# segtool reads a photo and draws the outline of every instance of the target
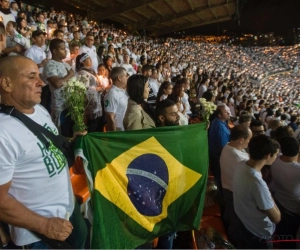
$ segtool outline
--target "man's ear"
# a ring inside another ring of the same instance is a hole
[[[159,122],[162,124],[164,124],[165,118],[163,115],[159,115],[158,118]]]
[[[13,84],[10,78],[5,76],[1,76],[3,77],[0,77],[0,87],[3,91],[7,92],[11,92],[13,89]]]

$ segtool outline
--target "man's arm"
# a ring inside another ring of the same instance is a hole
[[[107,121],[107,127],[108,131],[116,131],[115,120],[115,113],[109,112],[105,112]]]
[[[281,215],[280,211],[275,203],[274,202],[274,207],[270,209],[266,210],[263,210],[263,211],[273,223],[277,224],[279,223],[281,219]]]
[[[46,79],[57,89],[63,86],[63,82],[67,81],[74,76],[74,72],[71,68],[68,72],[69,73],[65,76],[60,78],[57,76],[53,76]]]
[[[11,181],[5,184],[0,185],[0,220],[7,223],[18,227],[23,228],[37,232],[44,235],[49,238],[63,241],[69,236],[72,231],[73,227],[71,223],[67,220],[59,218],[47,218],[37,214],[30,210],[7,193],[11,185]]]

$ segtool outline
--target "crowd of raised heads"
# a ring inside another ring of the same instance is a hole
[[[279,46],[269,47],[248,47],[234,46],[221,43],[222,39],[211,37],[199,37],[193,40],[177,39],[170,38],[162,40],[131,34],[122,30],[117,30],[111,25],[89,21],[87,17],[52,8],[48,9],[40,9],[20,2],[0,0],[2,10],[0,14],[6,30],[6,46],[1,52],[1,56],[25,55],[35,61],[40,66],[44,66],[48,60],[52,58],[50,47],[51,40],[55,38],[63,40],[65,44],[66,54],[63,61],[69,64],[74,72],[78,72],[84,65],[84,60],[76,60],[85,53],[89,54],[91,59],[91,68],[103,81],[103,87],[108,89],[112,82],[110,74],[113,67],[122,66],[129,75],[136,74],[143,74],[142,69],[145,64],[144,70],[148,69],[146,75],[149,79],[150,89],[150,96],[154,94],[153,100],[159,100],[164,99],[172,93],[171,89],[180,78],[188,78],[187,83],[183,90],[189,94],[189,101],[196,103],[205,91],[212,91],[216,104],[229,106],[230,116],[237,119],[241,113],[247,112],[254,118],[264,118],[263,123],[268,127],[268,121],[274,117],[278,118],[279,113],[287,115],[287,119],[282,121],[288,124],[291,116],[298,116],[300,112],[298,106],[300,102],[299,92],[300,88],[298,67],[299,61],[299,45],[283,47]],[[181,104],[182,115],[191,115],[191,111],[186,108]],[[43,67],[39,67],[42,76]],[[33,49],[33,45],[41,49]],[[172,83],[169,87],[166,82]],[[188,85],[192,86],[190,91]]]

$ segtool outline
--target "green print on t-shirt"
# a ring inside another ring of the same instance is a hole
[[[39,142],[37,143],[42,153],[43,160],[48,172],[50,178],[57,174],[59,174],[64,168],[67,163],[67,161],[63,153],[53,145],[53,144],[50,140],[50,145],[48,150],[43,143]],[[47,124],[44,124],[44,127],[48,130],[57,135],[59,131],[51,129]]]
[[[44,163],[47,169],[49,176],[49,177],[53,177],[55,175],[60,173],[63,169],[67,163],[67,161],[63,153],[52,144],[52,142],[50,142],[50,145],[48,150],[42,143],[38,142],[37,144],[41,150],[43,158]]]

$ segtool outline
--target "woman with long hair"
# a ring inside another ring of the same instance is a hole
[[[160,86],[160,87],[157,94],[156,104],[161,101],[168,98],[168,96],[172,93],[173,87],[173,85],[168,81],[164,81]]]
[[[103,59],[103,63],[107,71],[107,75],[106,75],[108,79],[111,79],[111,74],[113,61],[111,57],[112,56],[107,55],[109,56],[107,56]]]
[[[103,113],[101,103],[101,94],[103,89],[96,73],[93,69],[92,61],[90,57],[87,53],[83,53],[78,55],[76,59],[76,70],[78,75],[86,76],[87,82],[86,80],[87,94],[88,104],[85,113],[87,120],[88,132],[102,132],[104,126],[102,117]]]
[[[148,98],[150,89],[149,88],[148,78],[142,75],[133,75],[128,78],[127,83],[127,92],[129,96],[127,109],[124,118],[123,123],[125,130],[136,130],[141,129],[154,128],[155,124],[151,117],[146,113],[143,107],[144,100]]]

